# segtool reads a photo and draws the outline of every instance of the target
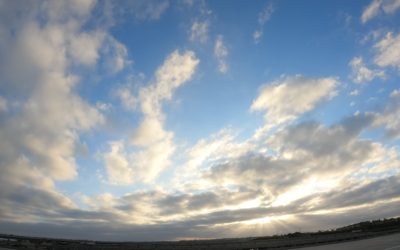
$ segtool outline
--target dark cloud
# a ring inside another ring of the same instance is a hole
[[[396,198],[400,198],[400,175],[384,178],[373,181],[364,185],[358,186],[353,188],[349,187],[329,192],[320,196],[322,203],[313,209],[328,209],[346,207],[363,205],[367,205],[376,202],[388,200]]]
[[[291,186],[299,182],[306,174],[301,172],[302,162],[298,160],[275,159],[274,157],[253,153],[239,158],[230,162],[215,166],[208,172],[205,173],[205,177],[220,183],[228,182],[241,187],[256,188],[267,186],[269,190],[273,193],[283,192]]]
[[[245,187],[265,187],[273,194],[278,195],[307,178],[312,176],[331,175],[342,172],[343,177],[361,170],[363,165],[375,156],[376,151],[384,147],[373,141],[359,138],[360,133],[371,126],[374,117],[369,114],[363,115],[359,114],[345,118],[337,124],[328,127],[315,122],[304,122],[284,129],[271,137],[265,145],[275,152],[271,154],[250,153],[237,159],[233,159],[223,164],[213,166],[210,170],[204,173],[205,177],[217,182],[226,182]]]

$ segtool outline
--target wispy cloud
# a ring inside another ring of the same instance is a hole
[[[363,83],[371,81],[376,78],[384,78],[386,73],[382,70],[374,70],[367,68],[364,62],[362,57],[354,57],[349,63],[350,66],[352,70],[352,74],[351,77],[354,83]]]
[[[208,39],[209,22],[207,21],[202,22],[194,21],[192,25],[190,31],[190,40],[194,42],[206,43]]]
[[[381,0],[373,0],[369,5],[365,7],[362,13],[361,18],[362,23],[366,23],[374,18],[380,14],[380,13],[391,14],[395,13],[396,11],[400,9],[400,1],[398,0],[385,0],[387,1]]]
[[[226,57],[228,56],[228,50],[224,43],[224,41],[222,35],[218,35],[214,45],[214,54],[218,61],[218,70],[222,73],[226,73],[228,70],[228,65],[226,61]]]
[[[122,11],[126,11],[130,14],[134,14],[133,15],[137,20],[142,21],[152,21],[160,19],[161,17],[166,11],[169,8],[170,4],[168,0],[152,0],[148,1],[144,0],[138,0],[136,1],[126,1],[127,5],[127,8]]]
[[[263,35],[264,29],[265,24],[269,21],[273,14],[275,10],[275,8],[271,1],[265,7],[258,15],[258,29],[254,31],[253,36],[254,41],[255,43],[259,43],[260,42]]]
[[[260,90],[258,97],[253,102],[251,106],[251,111],[265,111],[265,118],[268,127],[273,127],[296,119],[299,115],[309,111],[316,107],[318,103],[323,100],[329,100],[337,94],[336,88],[339,82],[334,78],[330,77],[313,79],[298,75],[296,76],[284,76],[277,80],[269,84],[264,85]]]
[[[124,85],[115,90],[115,94],[121,101],[123,105],[127,110],[131,110],[132,111],[136,110],[138,104],[138,100],[134,93],[132,93],[132,89],[127,85]]]

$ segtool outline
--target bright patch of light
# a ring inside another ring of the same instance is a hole
[[[251,200],[245,202],[241,204],[237,207],[236,208],[240,209],[253,208],[258,207],[260,204],[260,199],[258,198]]]
[[[292,215],[284,215],[280,216],[270,216],[254,219],[248,220],[243,222],[243,224],[247,225],[262,224],[268,224],[274,221],[286,221],[291,219],[292,217]]]
[[[317,178],[311,178],[305,182],[301,184],[296,186],[288,191],[279,196],[272,204],[272,206],[284,206],[289,204],[297,200],[316,193],[325,192],[333,188],[339,183],[334,179],[328,179],[320,180]]]

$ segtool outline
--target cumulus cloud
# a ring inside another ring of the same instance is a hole
[[[388,32],[384,38],[383,38],[374,45],[374,47],[376,50],[376,54],[374,60],[375,64],[382,67],[386,67],[390,66],[395,68],[400,69],[400,34],[395,35],[391,32]]]
[[[349,63],[350,66],[352,70],[352,75],[351,77],[354,83],[363,83],[371,81],[376,78],[379,77],[379,78],[383,78],[386,76],[385,75],[384,71],[380,70],[372,70],[366,67],[366,65],[365,65],[362,57],[354,57]]]
[[[126,152],[124,150],[124,146],[122,142],[112,142],[110,146],[111,150],[104,155],[104,159],[109,180],[111,184],[122,184],[124,185],[133,183],[133,177],[134,173],[132,169],[129,165]]]
[[[213,165],[232,159],[234,159],[246,154],[255,148],[255,145],[248,141],[240,142],[237,137],[237,133],[229,129],[225,128],[210,136],[199,140],[185,152],[187,158],[180,168],[175,172],[174,179],[172,182],[177,189],[194,190],[209,188],[215,185],[202,178],[202,170],[206,169]]]
[[[207,21],[202,22],[196,21],[192,24],[190,31],[190,40],[194,42],[206,43],[208,39],[209,22]]]
[[[76,86],[80,84],[79,76],[73,69],[76,65],[93,66],[97,63],[106,30],[82,28],[95,5],[95,1],[72,1],[32,3],[14,1],[10,4],[3,4],[0,10],[7,12],[7,18],[0,23],[0,31],[2,38],[0,44],[0,53],[5,56],[0,59],[1,71],[0,84],[5,97],[13,96],[17,104],[13,106],[13,112],[7,113],[0,127],[0,165],[1,171],[0,190],[0,212],[3,220],[32,222],[43,221],[47,218],[56,218],[53,220],[61,220],[67,216],[61,212],[75,210],[76,205],[56,188],[55,181],[75,179],[78,173],[75,155],[81,134],[94,128],[103,122],[104,118],[100,111],[80,96]]]
[[[1,205],[0,210],[2,221],[23,221],[31,223],[43,222],[54,223],[67,220],[78,220],[97,221],[101,220],[116,221],[122,217],[118,211],[111,210],[106,212],[86,211],[80,210],[72,200],[57,190],[55,182],[74,179],[78,173],[76,154],[81,135],[101,124],[104,120],[101,110],[107,108],[104,104],[94,105],[86,101],[79,95],[77,86],[80,82],[80,76],[74,70],[75,66],[85,66],[94,67],[99,61],[100,57],[105,57],[104,61],[109,63],[110,71],[114,73],[123,69],[127,64],[127,50],[104,29],[97,27],[90,29],[85,25],[96,2],[88,1],[45,2],[38,4],[15,1],[0,8],[0,12],[7,12],[7,18],[0,23],[0,32],[3,36],[0,43],[1,54],[6,56],[0,59],[2,74],[0,84],[5,98],[1,97],[3,112],[9,108],[7,96],[16,96],[16,104],[12,106],[13,112],[6,112],[0,127],[0,165],[1,169],[0,192]],[[130,183],[133,175],[124,158],[129,156],[122,143],[117,141],[111,144],[112,150],[104,156],[111,181]],[[120,95],[125,99],[127,106],[134,106],[129,101],[130,96]]]
[[[162,171],[170,164],[169,158],[175,150],[173,139],[173,133],[168,131],[163,128],[164,116],[161,110],[162,101],[171,99],[175,89],[179,87],[192,78],[194,74],[199,61],[192,51],[186,51],[182,53],[178,51],[173,51],[166,59],[162,66],[158,68],[155,74],[156,79],[154,84],[140,90],[139,96],[140,100],[140,109],[144,115],[144,119],[135,132],[132,140],[132,144],[143,147],[140,151],[134,154],[137,158],[137,167],[142,170],[143,179],[147,181],[153,180]]]
[[[218,68],[221,73],[226,73],[228,70],[228,65],[226,62],[226,58],[228,55],[228,50],[225,45],[223,39],[223,38],[220,34],[215,41],[214,50],[214,54],[218,61]]]
[[[278,79],[269,84],[265,85],[261,88],[258,97],[253,102],[250,109],[252,111],[264,111],[267,124],[270,127],[276,126],[296,119],[299,115],[312,110],[319,103],[324,100],[329,100],[337,94],[336,89],[338,83],[336,79],[331,77],[323,78],[308,78],[298,75],[296,76],[285,76]]]
[[[348,207],[367,204],[370,203],[375,203],[384,200],[389,200],[394,198],[398,198],[400,193],[400,175],[392,176],[386,178],[381,178],[376,180],[370,181],[361,186],[351,187],[347,190],[343,190],[343,192],[338,192],[332,191],[322,195],[323,202],[319,203],[317,208],[321,209],[330,208],[334,206],[339,207]]]
[[[124,104],[132,109],[137,105],[143,115],[143,119],[133,133],[133,136],[130,142],[134,146],[138,147],[138,150],[129,150],[128,156],[118,156],[124,164],[122,168],[118,163],[116,166],[117,176],[123,171],[125,175],[129,176],[128,181],[123,181],[119,183],[123,185],[130,184],[135,180],[147,182],[153,181],[164,169],[170,165],[170,158],[175,150],[175,146],[173,142],[173,132],[165,130],[164,125],[165,116],[161,110],[163,102],[171,99],[173,94],[176,89],[191,79],[194,74],[199,61],[192,51],[181,52],[177,50],[169,55],[161,66],[156,70],[154,82],[149,85],[139,89],[138,97],[134,97],[127,89],[119,89],[117,92]],[[116,184],[118,184],[114,178],[110,178],[113,174],[113,168],[106,163],[107,170],[109,174],[109,180]],[[130,147],[124,144],[125,149]],[[127,161],[128,165],[124,165]],[[137,176],[134,179],[133,175]],[[111,152],[113,151],[111,146]]]
[[[258,15],[258,23],[259,27],[258,28],[253,34],[253,38],[255,43],[259,43],[262,37],[263,33],[264,25],[269,21],[272,16],[272,15],[275,10],[274,6],[273,6],[272,2],[269,2],[265,7]]]
[[[67,71],[69,65],[76,63],[94,63],[97,57],[91,55],[97,55],[96,51],[82,57],[68,56],[76,54],[75,46],[70,46],[69,42],[75,40],[80,43],[80,38],[92,35],[96,37],[93,33],[82,31],[80,26],[73,27],[72,30],[64,20],[59,21],[60,16],[67,15],[57,4],[53,9],[46,5],[50,9],[45,9],[44,14],[52,17],[49,22],[39,25],[34,18],[26,20],[14,37],[9,33],[4,33],[10,35],[9,39],[16,39],[10,47],[1,47],[11,64],[2,60],[1,64],[10,70],[7,74],[13,74],[19,70],[29,67],[35,71],[30,80],[17,77],[15,80],[25,80],[16,84],[26,84],[32,89],[25,103],[21,106],[21,110],[7,119],[6,123],[2,124],[1,135],[3,141],[11,142],[8,147],[13,151],[13,158],[26,157],[37,168],[55,179],[68,179],[76,176],[76,168],[74,158],[74,150],[77,139],[77,133],[90,129],[103,120],[102,116],[97,109],[81,99],[74,89],[79,79]],[[75,14],[80,16],[83,20],[88,11],[76,10]],[[13,76],[4,75],[7,80],[13,80]],[[69,110],[69,116],[64,115],[65,110]],[[26,155],[20,154],[25,151],[30,153]],[[36,15],[43,14],[38,9]],[[14,126],[17,124],[24,124],[27,126]],[[81,45],[85,47],[86,39]]]
[[[286,128],[268,138],[266,142],[270,151],[266,153],[254,151],[213,166],[202,171],[205,177],[214,182],[224,186],[244,187],[261,192],[258,197],[264,197],[264,206],[278,206],[289,204],[306,196],[310,197],[303,201],[312,202],[311,196],[320,194],[328,191],[337,192],[336,188],[350,185],[347,181],[358,183],[360,179],[353,179],[352,175],[367,176],[371,173],[375,174],[394,170],[399,161],[399,155],[394,148],[387,147],[379,143],[359,138],[360,134],[374,124],[376,118],[371,114],[350,116],[339,123],[329,127],[313,122],[304,122],[294,126]],[[301,188],[302,192],[298,193]]]
[[[221,158],[234,158],[244,153],[248,150],[249,145],[245,144],[241,144],[235,143],[236,135],[232,131],[225,129],[222,130],[206,139],[202,139],[198,141],[195,145],[188,150],[189,160],[187,164],[195,167],[201,165],[205,160],[210,161],[217,161]]]
[[[101,45],[105,35],[101,32],[95,32],[91,34],[85,33],[80,34],[75,37],[70,42],[71,49],[70,50],[70,54],[73,62],[85,65],[92,65],[96,63],[99,57],[99,49]]]

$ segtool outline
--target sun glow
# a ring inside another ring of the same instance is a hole
[[[248,220],[243,222],[243,224],[247,225],[262,224],[268,224],[275,221],[287,221],[292,219],[292,215],[283,215],[281,216],[270,216],[254,219]]]
[[[260,204],[260,199],[258,198],[250,200],[249,200],[243,203],[236,207],[236,209],[240,209],[251,208],[258,207]]]
[[[279,196],[272,204],[272,206],[284,206],[289,204],[295,201],[305,197],[316,193],[325,192],[333,188],[338,185],[338,181],[335,179],[327,179],[321,180],[316,177],[309,179],[301,184],[296,186],[288,191]]]

